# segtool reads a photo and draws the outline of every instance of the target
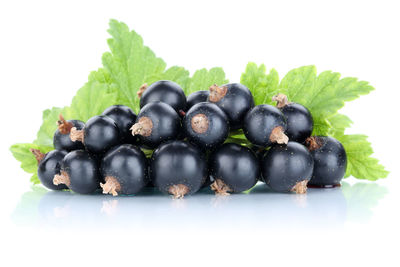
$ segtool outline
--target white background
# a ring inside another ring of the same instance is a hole
[[[400,46],[399,35],[400,16],[397,1],[179,1],[149,1],[1,1],[0,8],[1,172],[0,253],[3,266],[66,266],[122,264],[140,266],[220,266],[231,265],[256,266],[267,265],[348,266],[398,266],[400,184],[399,179],[398,111]],[[267,193],[262,186],[250,195],[237,195],[221,199],[205,193],[179,201],[172,201],[169,197],[150,193],[135,198],[87,197],[63,193],[57,194],[30,187],[29,175],[23,172],[8,150],[12,143],[32,141],[41,123],[41,111],[49,107],[69,105],[74,94],[85,82],[90,71],[101,66],[101,54],[108,50],[106,42],[109,18],[121,20],[142,35],[145,43],[171,66],[180,64],[192,72],[202,67],[223,66],[230,81],[238,81],[248,61],[266,64],[267,68],[276,68],[282,77],[289,69],[314,63],[319,71],[330,70],[369,81],[377,90],[345,106],[344,111],[355,123],[350,132],[367,134],[374,147],[375,155],[392,172],[387,179],[373,183],[350,178],[342,188],[328,191],[312,190],[305,196]]]

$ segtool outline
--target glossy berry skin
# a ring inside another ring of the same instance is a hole
[[[243,130],[246,137],[251,143],[258,146],[265,147],[272,145],[270,138],[272,132],[274,128],[278,127],[282,127],[282,130],[285,130],[287,126],[285,117],[280,110],[273,106],[264,104],[265,105],[259,105],[255,107],[246,114],[244,121]]]
[[[310,137],[313,130],[313,119],[309,110],[302,105],[295,103],[290,103],[280,109],[284,115],[286,119],[287,123],[287,128],[285,132],[291,141],[295,141],[303,144],[306,138]]]
[[[181,110],[185,110],[186,106],[186,97],[182,88],[176,83],[171,81],[165,80],[155,82],[148,87],[146,89],[143,93],[140,99],[140,107],[143,108],[147,104],[153,102],[160,101],[165,103],[169,105],[178,112]]]
[[[268,150],[261,161],[261,168],[263,177],[267,185],[273,190],[279,192],[290,192],[297,183],[303,181],[309,181],[312,175],[314,163],[311,155],[308,151],[306,147],[296,142],[289,141],[287,145],[274,145]]]
[[[150,176],[153,183],[161,192],[169,193],[170,186],[181,184],[187,186],[188,190],[187,194],[191,194],[194,193],[200,189],[205,181],[207,176],[207,164],[203,153],[196,147],[183,141],[170,141],[170,142],[163,144],[156,149],[151,157],[150,170]]]
[[[210,149],[222,144],[228,136],[229,132],[229,122],[227,117],[225,113],[216,105],[212,103],[206,102],[200,102],[202,103],[195,104],[186,114],[183,120],[182,124],[185,134],[189,141],[195,144],[204,149]],[[196,119],[200,116],[203,121],[201,121],[204,127],[199,127],[199,125],[196,125]]]
[[[257,156],[249,148],[232,143],[225,143],[211,154],[209,161],[209,165],[210,173],[214,179],[220,179],[235,193],[241,192],[249,189],[255,185],[260,174],[259,162]]]
[[[109,149],[114,146],[120,143],[120,135],[119,130],[114,120],[107,116],[101,115],[103,116],[95,116],[89,119],[86,124],[84,130],[84,144],[87,150],[92,153],[105,153]]]
[[[67,154],[64,158],[61,164],[61,170],[67,173],[71,184],[67,187],[74,192],[82,194],[90,194],[94,192],[99,188],[99,184],[101,180],[101,176],[99,171],[99,167],[97,162],[87,151],[81,150],[76,150]]]
[[[186,110],[188,110],[193,106],[198,103],[205,102],[207,102],[207,99],[209,95],[209,91],[204,91],[200,90],[202,91],[197,91],[192,93],[187,97],[187,101]]]
[[[314,169],[312,177],[308,185],[319,187],[330,187],[340,185],[340,183],[345,174],[347,165],[347,158],[345,150],[342,144],[337,140],[331,137],[316,137],[320,143],[320,147],[316,149],[311,149],[310,152],[314,160]]]
[[[54,175],[59,174],[61,167],[61,163],[64,158],[68,152],[63,150],[55,150],[48,152],[40,162],[38,166],[38,177],[41,183],[47,188],[53,190],[57,190],[68,189],[67,185],[62,184],[58,185],[54,185],[53,182]]]
[[[79,141],[74,141],[76,142],[71,141],[70,136],[69,134],[62,134],[59,129],[57,129],[53,137],[53,144],[56,150],[65,150],[69,152],[74,150],[83,149],[84,145]],[[68,120],[67,122],[72,124],[74,128],[75,126],[77,130],[82,130],[85,126],[84,122],[77,120]]]
[[[220,99],[214,99],[211,95],[208,97],[208,101],[212,102],[219,106],[226,114],[229,120],[231,130],[241,129],[243,125],[243,120],[246,114],[250,109],[254,107],[254,100],[252,94],[249,89],[245,86],[239,83],[229,83],[231,84],[222,85],[221,88],[226,87],[226,94]]]
[[[120,191],[117,193],[124,194],[135,194],[145,187],[148,182],[147,175],[147,161],[143,152],[138,148],[130,144],[124,144],[111,149],[108,153],[106,153],[101,163],[101,172],[103,179],[110,176],[115,178],[120,183]]]
[[[151,148],[155,148],[163,142],[170,140],[176,139],[181,129],[181,121],[179,116],[177,112],[170,106],[162,102],[152,102],[143,107],[138,115],[136,122],[140,122],[138,121],[145,116],[151,120],[152,124],[151,134],[148,136],[142,135],[138,135],[141,142],[145,145]]]
[[[125,143],[135,143],[136,138],[131,134],[130,127],[135,123],[137,115],[132,111],[132,109],[126,106],[122,105],[114,105],[109,107],[101,114],[107,116],[114,120],[119,129],[121,141]]]

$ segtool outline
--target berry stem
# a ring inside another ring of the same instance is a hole
[[[288,100],[287,96],[281,93],[278,94],[272,97],[272,101],[276,101],[277,103],[277,108],[282,108],[291,103]]]
[[[153,125],[152,120],[147,117],[141,117],[138,122],[133,125],[130,129],[132,131],[132,135],[135,136],[135,135],[150,136],[152,131]]]
[[[35,157],[37,161],[38,164],[42,161],[45,156],[46,155],[42,153],[39,149],[35,149],[31,148],[30,151]]]
[[[209,92],[209,100],[212,102],[217,102],[219,101],[226,95],[228,88],[225,86],[220,87],[215,84],[211,86],[210,85]]]
[[[209,125],[209,122],[207,116],[203,114],[198,114],[194,116],[193,117],[191,120],[191,126],[194,132],[201,134],[205,133],[208,129]]]
[[[168,192],[172,195],[174,199],[181,199],[190,191],[188,187],[187,186],[182,184],[177,184],[179,185],[173,185],[169,187]]]
[[[70,185],[70,179],[68,173],[64,171],[61,171],[60,174],[56,174],[53,179],[53,184],[56,185],[64,184],[69,187]]]
[[[279,126],[273,129],[270,135],[270,138],[269,138],[271,142],[281,144],[287,144],[289,140],[288,136],[286,136],[284,132],[283,127]]]
[[[307,191],[307,186],[308,180],[302,180],[304,181],[297,182],[293,188],[292,187],[291,192],[295,192],[297,194],[305,194]]]
[[[75,127],[72,127],[70,133],[70,138],[72,142],[81,141],[79,142],[84,142],[84,130],[79,130]]]
[[[309,151],[317,150],[318,149],[322,146],[322,142],[321,139],[316,136],[310,136],[312,137],[308,137],[305,142],[306,142],[307,147]]]
[[[107,176],[105,179],[105,183],[100,183],[100,185],[103,190],[103,194],[111,194],[116,197],[121,190],[121,186],[117,179],[116,178],[111,176]]]
[[[211,185],[211,189],[215,192],[216,195],[225,196],[226,196],[230,195],[229,191],[230,192],[234,191],[220,179],[216,179]]]
[[[61,113],[59,116],[59,120],[57,122],[58,129],[60,133],[66,135],[64,134],[69,134],[72,128],[74,127],[72,123],[66,121],[62,115]]]
[[[141,97],[144,92],[148,87],[147,83],[144,83],[139,89],[137,93],[138,97],[141,98]]]

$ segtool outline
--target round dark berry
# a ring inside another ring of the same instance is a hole
[[[64,184],[70,189],[74,192],[82,194],[89,194],[94,192],[98,189],[101,178],[97,161],[86,151],[82,150],[74,150],[76,151],[69,152],[64,158],[61,163],[61,167],[60,174],[56,174],[53,179],[54,185]]]
[[[243,120],[246,114],[254,105],[254,100],[252,94],[249,89],[245,86],[241,84],[237,83],[231,83],[224,85],[220,86],[214,85],[210,87],[208,101],[214,103],[220,107],[224,111],[228,117],[230,125],[231,130],[241,129],[243,125]]]
[[[172,195],[176,198],[181,198],[188,194],[196,193],[201,188],[207,177],[207,164],[202,151],[196,147],[182,141],[172,141],[161,145],[155,150],[152,156],[151,161],[150,173],[151,179],[155,186],[161,191]]]
[[[273,143],[286,144],[288,141],[288,137],[283,133],[286,129],[286,120],[284,116],[281,111],[275,107],[269,105],[263,104],[265,105],[259,105],[250,110],[246,115],[244,119],[244,123],[243,127],[244,133],[248,140],[255,145],[265,147],[272,145]]]
[[[347,165],[347,158],[345,150],[342,144],[337,140],[332,137],[320,136],[314,136],[307,139],[306,143],[314,160],[314,168],[312,177],[309,183],[310,186],[319,187],[330,187],[339,186],[341,181],[345,174]]]
[[[182,88],[176,83],[171,81],[166,80],[162,80],[154,83],[149,86],[144,85],[139,92],[140,100],[140,108],[142,108],[147,104],[153,102],[160,101],[169,105],[178,112],[182,110],[183,112],[186,107],[186,97]]]
[[[194,105],[186,114],[183,120],[183,128],[186,136],[190,142],[194,143],[204,149],[209,149],[221,145],[225,141],[228,136],[229,132],[229,122],[227,117],[225,113],[216,105],[212,103],[207,102],[203,102]]]
[[[188,110],[193,106],[198,103],[205,102],[207,102],[207,99],[209,95],[209,91],[197,91],[192,93],[187,97],[187,101],[186,110]]]
[[[40,150],[34,149],[30,149],[36,158],[38,163],[38,169],[37,173],[40,181],[46,188],[53,190],[60,190],[69,188],[65,184],[55,185],[53,183],[53,179],[56,174],[60,174],[61,162],[68,152],[63,150],[54,150],[49,152],[45,154],[41,153]]]
[[[120,134],[121,142],[126,143],[131,143],[131,144],[135,143],[136,139],[131,133],[130,129],[135,122],[137,117],[136,115],[132,110],[132,109],[126,106],[122,105],[114,105],[109,107],[101,114],[107,116],[114,120],[119,130]]]
[[[140,141],[145,145],[151,148],[155,148],[163,142],[170,140],[176,139],[181,129],[181,123],[180,118],[176,111],[170,106],[162,102],[152,102],[143,107],[137,117],[136,122],[131,128],[132,134],[139,137]]]
[[[232,143],[225,143],[211,154],[209,162],[210,173],[215,181],[211,186],[215,193],[224,195],[230,192],[238,193],[239,192],[245,191],[251,188],[255,185],[260,174],[259,162],[255,154],[249,148]]]
[[[60,114],[58,122],[57,121],[58,128],[55,132],[55,133],[53,137],[53,144],[56,150],[65,150],[69,152],[69,151],[81,149],[85,148],[81,141],[77,141],[73,142],[70,138],[70,133],[72,128],[74,128],[78,130],[82,130],[83,129],[85,125],[82,121],[76,120],[65,120],[61,114]]]
[[[107,116],[101,115],[103,116],[95,116],[89,119],[83,129],[79,130],[72,128],[70,136],[72,141],[82,141],[89,152],[99,154],[104,153],[112,147],[120,143],[120,135],[119,130],[114,120]]]
[[[269,185],[272,190],[279,192],[287,192],[306,193],[307,184],[311,177],[313,170],[314,163],[311,155],[305,147],[299,143],[290,141],[287,145],[274,145],[267,151],[261,162],[262,175],[267,185]]]
[[[137,193],[145,187],[148,182],[147,175],[147,161],[143,152],[138,148],[130,144],[123,144],[112,149],[104,155],[101,165],[101,171],[103,179],[106,182],[101,184],[104,194],[111,194],[116,197],[119,194],[126,194],[128,195]]]
[[[273,101],[277,101],[277,106],[285,116],[287,123],[287,128],[285,132],[291,141],[295,141],[300,143],[304,143],[307,138],[311,136],[313,129],[313,119],[308,109],[301,104],[288,102],[287,98],[284,94],[279,94],[273,97]]]

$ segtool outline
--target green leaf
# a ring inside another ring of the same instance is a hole
[[[159,80],[168,80],[173,81],[180,85],[184,89],[189,80],[189,70],[188,72],[185,68],[177,66],[173,66],[173,67],[167,69],[159,78]]]
[[[21,162],[21,168],[28,173],[29,173],[33,174],[31,178],[31,182],[35,184],[40,183],[40,182],[37,176],[37,162],[34,156],[30,151],[31,148],[35,149],[39,149],[42,153],[46,153],[54,149],[53,148],[52,146],[43,146],[35,144],[23,143],[18,143],[20,144],[15,144],[10,147],[10,150],[15,158],[16,159],[20,162]]]
[[[352,121],[348,116],[341,114],[338,113],[328,119],[331,127],[330,128],[327,132],[329,132],[328,136],[329,135],[335,136],[338,135],[343,135],[345,131],[345,129],[350,127],[351,126],[353,122]]]
[[[362,95],[367,94],[374,89],[368,82],[363,81],[359,81],[355,78],[346,78],[340,79],[340,74],[335,72],[327,71],[321,73],[317,76],[315,66],[305,66],[290,71],[282,80],[279,86],[279,91],[287,95],[290,101],[299,103],[307,107],[314,116],[320,116],[327,119],[335,114],[338,110],[344,106],[345,101],[350,101],[355,99]]]
[[[208,70],[204,68],[196,71],[193,75],[188,81],[184,88],[185,94],[188,95],[196,91],[203,90],[208,90],[211,85],[215,84],[220,85],[228,83],[228,81],[225,76],[225,73],[222,68],[216,67],[209,70]]]
[[[41,126],[37,134],[37,137],[33,144],[44,146],[53,147],[53,136],[57,128],[57,123],[60,114],[65,114],[66,108],[61,108],[53,107],[52,109],[48,109],[43,112],[43,121]]]
[[[81,120],[85,122],[90,118],[94,116],[99,115],[108,107],[117,103],[117,90],[113,88],[113,84],[101,83],[95,80],[90,80],[80,89],[79,89],[72,102],[65,115],[66,119],[74,119]]]
[[[374,181],[378,179],[387,177],[388,173],[378,160],[372,157],[373,151],[371,145],[367,140],[367,136],[363,135],[338,135],[333,136],[340,141],[343,145],[345,149],[347,156],[348,164],[347,166],[346,177],[350,176],[360,179],[365,179]]]
[[[134,31],[129,31],[128,27],[123,23],[111,19],[109,33],[113,37],[107,41],[111,51],[103,54],[102,61],[104,67],[109,74],[111,80],[118,87],[118,100],[119,104],[127,105],[137,112],[139,111],[139,99],[137,95],[138,90],[142,84],[146,83],[150,84],[156,81],[163,74],[166,67],[166,63],[161,58],[157,58],[153,52],[146,46],[144,46],[142,38]]]
[[[264,64],[258,66],[254,63],[251,62],[247,64],[245,72],[241,76],[241,83],[248,87],[253,94],[254,100],[256,105],[264,104],[268,104],[273,105],[272,97],[278,93],[279,77],[278,72],[274,69],[270,70],[269,74],[266,74],[266,68]]]
[[[309,107],[305,104],[308,100],[306,94],[310,94],[310,92],[314,92],[314,89],[316,81],[316,74],[317,72],[315,66],[302,66],[304,67],[297,68],[290,71],[286,74],[282,80],[279,85],[279,92],[287,95],[289,100],[290,101],[299,103]]]

